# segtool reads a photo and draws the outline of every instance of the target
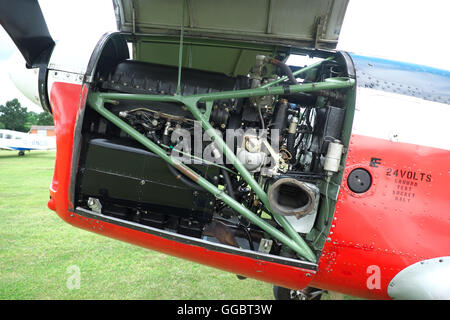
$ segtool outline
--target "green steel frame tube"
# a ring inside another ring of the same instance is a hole
[[[224,140],[220,137],[214,128],[210,124],[208,119],[202,115],[200,111],[196,106],[196,104],[186,104],[188,108],[197,120],[201,122],[203,128],[211,139],[223,153],[228,161],[231,161],[233,165],[241,175],[244,180],[249,184],[251,188],[269,211],[271,212],[275,219],[282,227],[294,242],[303,249],[302,256],[312,261],[314,260],[314,255],[313,253],[305,242],[286,219],[284,216],[277,214],[271,210],[267,194],[265,192],[248,171],[230,148],[226,144]]]
[[[315,262],[315,256],[305,252],[304,248],[300,246],[293,240],[260,218],[224,192],[216,187],[204,178],[172,156],[166,154],[166,151],[140,133],[108,110],[102,105],[108,100],[103,100],[100,96],[101,94],[90,93],[88,98],[90,106],[105,118],[123,130],[150,150],[198,184],[217,198],[223,201],[251,222],[259,227],[289,247],[297,253],[312,262]]]
[[[298,254],[310,261],[315,262],[316,257],[305,242],[284,217],[271,212],[275,219],[279,223],[289,236],[288,237],[261,219],[255,214],[220,190],[177,160],[167,155],[164,150],[103,107],[105,102],[116,104],[120,100],[157,101],[175,102],[186,106],[200,123],[205,131],[220,149],[228,160],[232,163],[266,207],[271,211],[267,195],[251,175],[209,123],[209,115],[213,100],[236,98],[242,98],[269,95],[276,95],[289,93],[348,88],[354,86],[354,80],[349,78],[330,78],[323,82],[293,85],[286,87],[260,88],[186,96],[177,95],[173,96],[138,94],[104,93],[90,93],[88,98],[91,106],[98,112],[126,132],[135,139],[182,172],[198,184],[222,200],[253,223],[257,225],[293,250]],[[207,109],[203,112],[197,108],[198,101],[206,101]]]
[[[182,0],[182,16],[180,30],[179,52],[178,57],[178,72],[177,89],[176,91],[178,95],[181,94],[181,76],[182,68],[183,48],[184,28],[185,11],[186,5],[186,0]]]
[[[191,104],[195,105],[200,101],[210,101],[237,98],[244,98],[269,95],[278,95],[301,92],[310,92],[324,90],[331,90],[348,88],[354,86],[354,79],[348,78],[329,78],[322,82],[310,83],[286,86],[282,86],[263,88],[260,87],[252,89],[219,92],[186,96],[176,95],[172,96],[164,95],[138,94],[110,93],[100,93],[101,97],[110,101],[117,100],[157,101],[162,102],[173,102],[186,105]]]

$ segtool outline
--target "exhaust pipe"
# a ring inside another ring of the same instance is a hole
[[[314,210],[316,200],[315,192],[304,183],[292,178],[283,178],[276,181],[274,184],[269,187],[268,194],[269,203],[272,210],[276,213],[285,216],[294,216],[298,219],[308,214]]]

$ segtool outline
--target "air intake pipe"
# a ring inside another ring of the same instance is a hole
[[[315,193],[304,183],[292,178],[281,178],[269,187],[268,194],[269,203],[273,212],[285,216],[294,216],[298,219],[308,214],[314,210],[316,199]]]

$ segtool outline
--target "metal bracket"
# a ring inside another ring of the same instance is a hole
[[[99,200],[100,199],[90,197],[87,202],[88,206],[92,211],[97,213],[101,213],[102,206]]]
[[[268,239],[262,238],[260,242],[260,243],[258,251],[266,253],[270,253],[271,248],[273,243],[273,241]]]
[[[322,17],[318,16],[320,17],[316,17],[315,22],[314,35],[313,33],[314,43],[314,48],[317,49],[321,34],[322,21]]]

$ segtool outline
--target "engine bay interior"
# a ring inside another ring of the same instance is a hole
[[[323,247],[331,225],[349,140],[354,108],[354,86],[333,87],[334,82],[353,78],[351,61],[343,53],[312,50],[300,52],[321,60],[306,68],[289,66],[284,63],[291,53],[284,47],[270,55],[257,54],[247,68],[248,74],[240,75],[156,63],[139,59],[138,53],[129,60],[120,41],[116,39],[110,41],[99,51],[94,76],[89,86],[89,95],[97,94],[102,97],[115,94],[120,98],[103,98],[104,108],[116,119],[114,123],[95,110],[89,99],[78,131],[79,151],[73,195],[76,212],[172,239],[237,254],[264,257],[283,263],[308,262],[314,264]],[[124,123],[143,139],[175,161],[169,163],[158,153],[150,150],[117,123]],[[291,241],[299,241],[313,253],[313,257],[300,254],[289,245]],[[192,97],[213,97],[199,99],[193,107],[170,97]],[[217,139],[218,135],[227,146],[227,151]],[[299,90],[300,86],[309,87],[309,91]],[[200,110],[200,116],[191,109]],[[172,164],[183,163],[183,167]]]

